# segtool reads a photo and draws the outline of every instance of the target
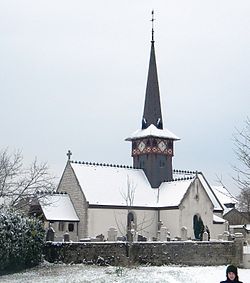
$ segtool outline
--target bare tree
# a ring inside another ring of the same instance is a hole
[[[120,233],[125,236],[126,235],[128,240],[131,241],[132,239],[132,232],[142,232],[144,231],[154,223],[154,218],[146,216],[146,214],[144,211],[140,222],[139,223],[137,219],[134,219],[134,215],[133,210],[134,201],[136,186],[131,179],[127,175],[127,188],[126,192],[122,191],[121,190],[121,195],[123,199],[124,199],[126,203],[126,207],[127,211],[122,213],[119,218],[115,213],[115,219],[117,227]],[[126,219],[126,222],[124,222],[124,219]]]
[[[55,178],[49,174],[49,169],[47,163],[38,163],[36,158],[28,168],[25,168],[23,164],[23,157],[20,151],[10,154],[7,149],[0,151],[0,197],[3,203],[18,209],[22,208],[28,205],[29,200],[40,197],[45,196],[41,194],[39,196],[38,192],[52,192],[55,188],[54,182]]]
[[[126,203],[128,210],[133,206],[135,191],[136,185],[133,184],[132,180],[129,179],[129,176],[127,176],[127,191],[126,193],[122,192],[121,193],[122,196]]]
[[[245,127],[241,130],[237,130],[234,135],[234,139],[235,153],[239,163],[237,166],[233,166],[237,176],[233,177],[241,191],[238,197],[239,203],[239,207],[241,211],[247,212],[250,217],[250,120],[248,117],[245,123]]]

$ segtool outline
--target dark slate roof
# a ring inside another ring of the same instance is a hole
[[[142,129],[145,129],[152,124],[156,126],[159,129],[163,129],[163,124],[161,110],[160,97],[158,79],[156,62],[155,53],[154,42],[152,39],[151,44],[151,50],[149,66],[147,82],[145,99],[144,110],[142,121]]]

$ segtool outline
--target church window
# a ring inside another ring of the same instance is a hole
[[[64,231],[65,223],[61,221],[60,221],[58,225],[58,230],[60,231]]]
[[[73,232],[74,230],[74,224],[73,223],[69,223],[68,226],[68,230],[69,232]]]

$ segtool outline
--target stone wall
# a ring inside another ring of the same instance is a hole
[[[93,243],[89,242],[83,243],[72,243],[68,242],[60,243],[47,242],[44,251],[45,259],[50,262],[79,263],[92,263],[104,265],[106,264],[113,265],[145,264],[160,265],[176,264],[187,265],[221,265],[234,264],[238,266],[242,266],[243,258],[243,246],[241,241],[199,242],[186,242],[136,242],[132,243],[122,242],[99,242]]]

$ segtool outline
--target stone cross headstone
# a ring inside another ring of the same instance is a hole
[[[181,226],[181,239],[182,241],[186,241],[187,239],[187,229],[184,225],[182,228]]]
[[[108,231],[108,236],[107,240],[110,241],[117,241],[117,235],[118,233],[116,229],[112,227],[112,229],[111,227]]]

